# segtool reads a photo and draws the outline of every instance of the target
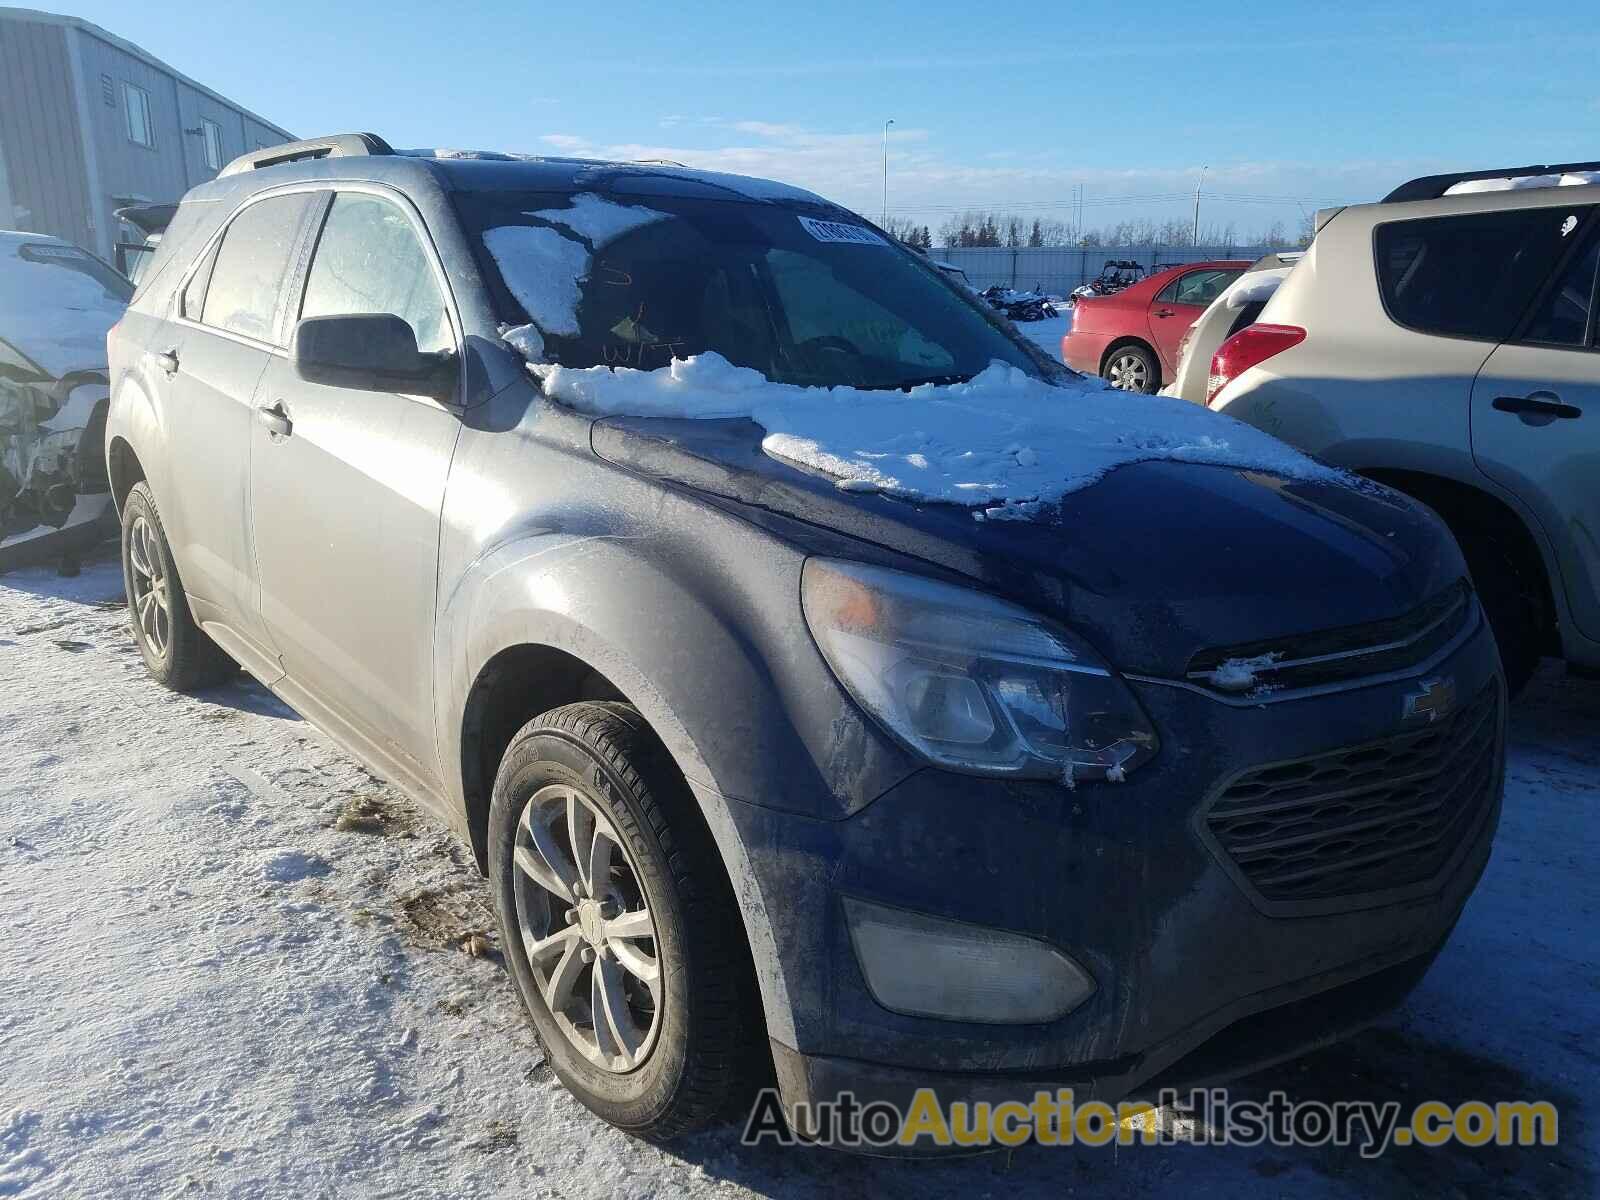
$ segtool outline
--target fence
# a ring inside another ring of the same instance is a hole
[[[1123,247],[988,247],[974,248],[936,247],[929,252],[933,259],[959,267],[978,290],[993,285],[1027,290],[1037,288],[1053,295],[1067,295],[1072,289],[1099,275],[1107,259],[1139,262],[1148,270],[1185,263],[1227,259],[1251,261],[1278,250],[1293,250],[1299,247],[1251,246],[1212,246],[1192,247],[1159,245]]]

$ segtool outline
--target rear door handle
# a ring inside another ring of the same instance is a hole
[[[1169,317],[1175,315],[1173,310],[1164,308],[1165,309],[1157,310],[1154,314],[1156,317],[1163,318]]]
[[[1534,426],[1546,425],[1557,419],[1574,419],[1582,416],[1582,410],[1575,406],[1563,403],[1554,392],[1538,391],[1522,397],[1501,396],[1492,401],[1492,407],[1499,411],[1516,415],[1526,424]]]
[[[261,407],[257,409],[257,419],[274,437],[285,438],[292,434],[293,424],[284,408],[283,403],[279,401],[270,407]]]
[[[175,375],[179,368],[179,357],[174,349],[154,354],[155,363],[169,377]]]

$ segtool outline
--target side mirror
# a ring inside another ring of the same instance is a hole
[[[296,323],[291,337],[290,362],[297,376],[310,382],[364,390],[401,392],[448,400],[454,392],[456,377],[454,354],[422,354],[418,349],[414,331],[404,319],[391,314],[362,314],[305,318]]]

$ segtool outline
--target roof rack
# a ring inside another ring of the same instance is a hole
[[[1383,203],[1393,203],[1438,198],[1457,183],[1476,180],[1551,175],[1588,171],[1600,171],[1600,162],[1580,162],[1575,163],[1523,166],[1444,174],[1416,178],[1396,188],[1384,198]]]
[[[395,152],[386,141],[374,134],[357,132],[289,142],[243,154],[230,161],[219,173],[218,178],[284,163],[342,156],[390,155]]]

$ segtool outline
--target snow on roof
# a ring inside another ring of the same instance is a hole
[[[1565,186],[1581,186],[1600,183],[1600,171],[1584,171],[1555,175],[1525,176],[1467,180],[1452,185],[1444,191],[1444,196]]]
[[[876,491],[907,499],[950,503],[972,508],[980,519],[1026,519],[1051,502],[1095,482],[1116,467],[1140,461],[1169,460],[1227,466],[1306,480],[1343,480],[1349,478],[1244,423],[1186,402],[1114,391],[1099,381],[1076,379],[1057,386],[997,361],[967,383],[888,390],[807,388],[771,382],[755,370],[735,366],[716,353],[709,352],[651,371],[529,363],[550,399],[588,414],[685,418],[749,418],[766,430],[761,447],[770,457],[829,475],[845,491]]]

